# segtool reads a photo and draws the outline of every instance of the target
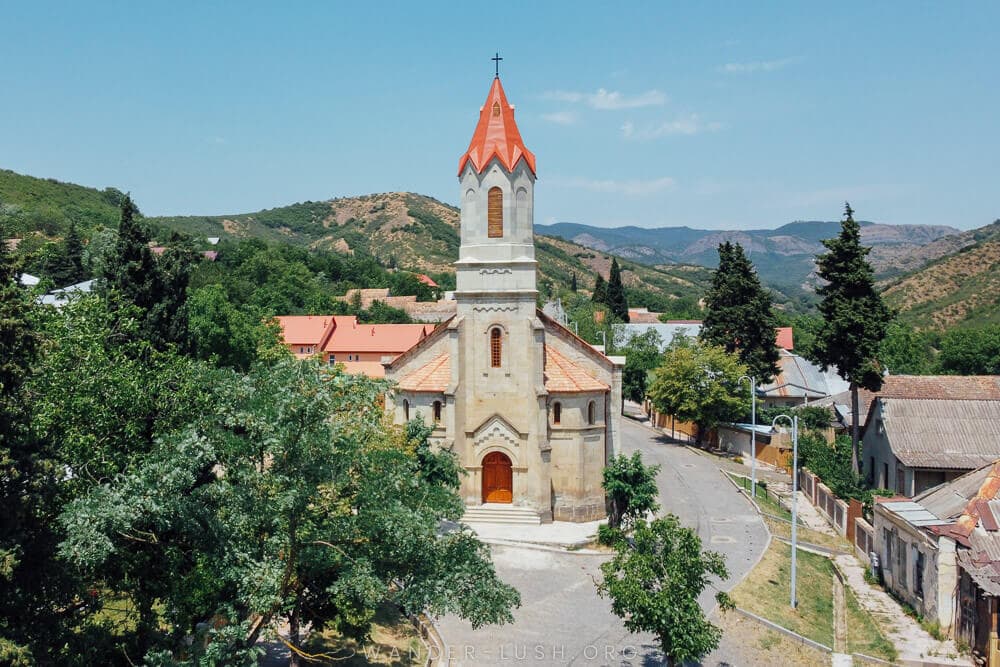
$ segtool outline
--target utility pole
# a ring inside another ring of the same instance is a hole
[[[797,468],[798,434],[798,416],[789,417],[783,414],[775,417],[772,422],[773,431],[778,420],[783,418],[789,421],[792,427],[793,449],[793,459],[792,478],[793,484],[792,507],[791,542],[791,561],[790,604],[793,609],[797,607],[796,588],[797,542],[797,495],[798,491]]]

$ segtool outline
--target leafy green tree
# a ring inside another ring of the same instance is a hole
[[[50,584],[48,588],[35,575],[44,573],[46,568],[36,568],[35,555],[46,546],[48,532],[38,516],[36,495],[49,486],[47,476],[36,469],[40,458],[27,437],[30,411],[24,388],[30,376],[38,345],[38,339],[31,322],[32,298],[18,283],[19,271],[0,232],[0,507],[4,508],[0,516],[0,662],[17,665],[29,665],[42,656],[37,654],[36,633],[41,624],[49,623],[53,635],[58,634],[50,604],[59,600]],[[44,600],[47,593],[53,596],[51,601]]]
[[[603,486],[610,506],[608,526],[613,530],[630,529],[635,522],[658,509],[656,477],[661,467],[657,465],[647,466],[643,464],[640,453],[636,452],[630,457],[623,455],[612,457],[603,471]]]
[[[273,326],[269,326],[263,313],[254,307],[237,308],[229,301],[225,290],[221,285],[213,284],[194,290],[187,302],[191,345],[191,352],[198,358],[211,361],[216,364],[246,371],[260,358],[262,352],[278,347],[280,334]]]
[[[606,302],[613,314],[620,320],[624,322],[629,322],[628,303],[624,287],[622,282],[621,271],[616,258],[612,258],[609,279],[606,290]]]
[[[630,539],[616,541],[614,558],[601,565],[603,580],[598,586],[599,592],[611,599],[613,612],[622,619],[626,628],[632,632],[648,632],[655,635],[668,665],[696,662],[718,646],[722,631],[708,621],[698,599],[702,591],[711,584],[711,576],[724,580],[728,575],[723,555],[702,550],[702,542],[695,531],[681,525],[677,517],[671,514],[648,523],[642,520],[637,521]],[[733,606],[727,595],[719,591],[716,598],[724,610]]]
[[[696,341],[685,342],[668,347],[654,380],[648,391],[648,395],[656,409],[685,421],[692,421],[698,425],[697,445],[701,445],[705,432],[721,423],[738,419],[750,409],[749,400],[739,386],[739,378],[747,373],[747,369],[736,356],[728,353],[721,347],[712,346]]]
[[[596,304],[601,304],[608,305],[608,288],[607,283],[602,275],[598,273],[595,279],[595,285],[592,294],[591,300]]]
[[[876,392],[882,386],[882,368],[878,360],[878,354],[892,316],[875,287],[874,272],[866,258],[871,248],[862,246],[859,226],[853,218],[853,209],[846,203],[845,216],[839,237],[822,241],[828,252],[817,256],[818,275],[826,282],[816,290],[822,299],[818,307],[823,317],[823,325],[817,335],[813,352],[816,359],[825,368],[836,367],[838,374],[849,383],[852,397],[852,466],[855,473],[859,473],[859,416],[858,393],[860,387]]]
[[[762,385],[766,384],[777,374],[779,353],[775,343],[775,329],[777,322],[773,312],[771,294],[761,283],[741,244],[727,242],[719,244],[719,268],[713,272],[712,284],[705,298],[706,312],[700,334],[701,339],[710,344],[723,347],[728,353],[735,353]]]
[[[464,508],[458,494],[459,466],[452,453],[428,447],[426,426],[387,427],[378,398],[386,389],[384,383],[361,377],[340,375],[315,363],[288,359],[224,381],[217,392],[221,401],[193,424],[161,438],[147,457],[122,475],[71,503],[60,521],[68,534],[60,553],[77,568],[122,590],[141,609],[132,642],[136,655],[156,664],[247,664],[258,657],[257,638],[280,633],[297,649],[302,627],[331,628],[347,636],[363,638],[368,632],[377,605],[388,598],[409,612],[456,613],[476,626],[512,621],[511,609],[519,603],[518,593],[498,579],[485,548],[469,530],[440,531],[440,519],[459,520]]]
[[[621,351],[627,357],[622,377],[624,397],[628,400],[639,403],[645,399],[649,375],[660,363],[662,355],[660,351],[662,339],[656,329],[649,329],[643,333],[630,338]]]
[[[935,360],[928,335],[915,330],[912,326],[898,321],[892,321],[886,329],[886,335],[881,344],[878,356],[879,361],[891,374],[923,375],[932,373]]]
[[[975,375],[979,374],[994,375],[1000,374],[1000,324],[993,324],[978,328],[968,329],[956,329],[946,332],[941,340],[939,361],[941,369],[946,373],[966,375]]]

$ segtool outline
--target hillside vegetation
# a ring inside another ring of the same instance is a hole
[[[412,193],[384,193],[320,201],[308,201],[251,213],[215,216],[177,216],[145,218],[161,241],[178,231],[197,238],[216,237],[233,240],[252,239],[348,255],[371,256],[383,265],[431,274],[453,274],[459,246],[459,209],[429,197]],[[62,237],[73,220],[89,237],[96,228],[116,228],[121,193],[113,188],[102,190],[0,170],[0,222],[8,236]],[[704,267],[683,265],[656,267],[623,260],[623,280],[634,303],[660,309],[675,299],[698,301],[711,274]],[[539,262],[539,283],[543,293],[569,287],[574,273],[582,291],[591,288],[596,270],[608,274],[611,256],[559,238],[536,237],[536,255]],[[34,238],[30,246],[40,245]]]
[[[901,320],[921,329],[943,330],[956,327],[968,327],[1000,322],[1000,220],[988,226],[964,233],[959,240],[964,245],[955,252],[942,256],[920,269],[886,283],[884,293],[886,301],[898,311]]]

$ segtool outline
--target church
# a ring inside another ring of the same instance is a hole
[[[458,173],[461,195],[460,252],[456,267],[456,314],[401,355],[384,365],[386,377],[397,385],[385,405],[398,424],[420,416],[433,427],[432,443],[455,451],[466,473],[460,492],[469,511],[480,511],[479,517],[520,515],[532,517],[535,522],[597,520],[607,515],[601,477],[607,460],[620,451],[621,382],[624,357],[609,357],[537,309],[536,266],[533,232],[533,197],[536,178],[536,157],[524,144],[498,75],[493,81],[469,146],[459,159]]]

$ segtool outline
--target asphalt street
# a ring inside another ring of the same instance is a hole
[[[533,665],[657,665],[663,661],[652,637],[627,633],[619,619],[611,613],[610,602],[597,596],[595,584],[600,578],[599,565],[606,557],[503,545],[493,547],[494,562],[501,577],[520,591],[523,600],[512,625],[484,627],[474,631],[468,623],[450,615],[436,621],[447,645],[450,665],[458,666],[502,664]],[[707,548],[724,554],[731,577],[718,587],[729,590],[751,569],[767,545],[768,532],[747,501],[708,458],[679,445],[671,444],[653,430],[629,419],[622,419],[623,453],[641,452],[645,461],[662,465],[657,479],[663,511],[676,514],[684,524],[697,530]],[[740,646],[728,644],[724,635],[720,648],[704,660],[703,665],[740,665]],[[715,589],[704,591],[701,601],[706,611],[715,607]]]

